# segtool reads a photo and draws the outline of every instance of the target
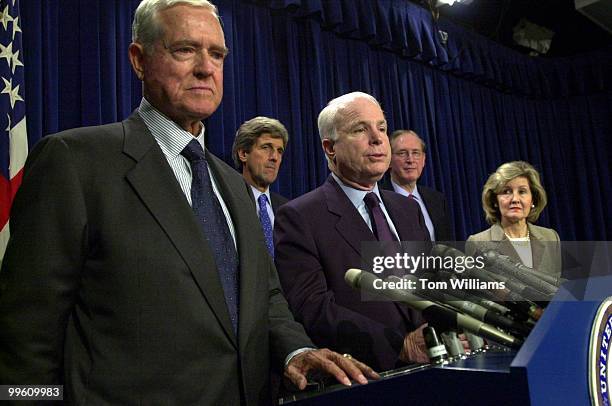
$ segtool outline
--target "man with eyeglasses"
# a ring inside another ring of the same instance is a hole
[[[443,194],[431,188],[421,185],[417,187],[417,182],[421,175],[426,162],[426,145],[415,131],[402,129],[393,132],[390,137],[392,156],[389,173],[381,180],[381,187],[414,199],[419,205],[432,241],[450,241],[454,239],[451,227],[447,203]]]

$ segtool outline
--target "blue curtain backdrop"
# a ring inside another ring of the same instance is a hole
[[[611,240],[612,234],[608,200],[612,193],[609,168],[612,127],[612,48],[571,58],[555,59],[532,58],[519,54],[445,21],[434,21],[427,11],[403,0],[217,0],[230,53],[225,68],[225,96],[219,109],[207,122],[207,142],[210,149],[229,163],[234,132],[242,122],[258,114],[279,118],[290,131],[290,140],[278,180],[272,189],[294,198],[320,185],[328,174],[315,123],[319,110],[334,96],[360,89],[380,99],[391,129],[412,128],[426,140],[429,148],[426,168],[421,181],[445,193],[450,204],[457,240],[486,228],[480,202],[481,188],[489,174],[505,161],[529,160],[540,171],[550,202],[538,224],[555,228],[564,240]],[[28,131],[31,146],[41,137],[68,128],[112,122],[126,118],[139,103],[142,88],[132,73],[126,53],[131,38],[130,25],[138,0],[21,0],[25,66]],[[441,41],[440,29],[449,35],[445,44]]]

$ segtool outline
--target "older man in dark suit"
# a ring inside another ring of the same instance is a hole
[[[380,301],[362,301],[360,294],[345,283],[344,276],[347,269],[354,267],[360,268],[365,254],[362,250],[361,242],[376,241],[427,241],[428,237],[417,203],[395,193],[377,189],[377,183],[388,168],[391,152],[386,132],[387,124],[379,103],[370,95],[355,91],[332,100],[320,113],[318,122],[322,145],[332,173],[322,186],[282,206],[277,213],[275,226],[276,262],[281,282],[292,310],[317,345],[328,346],[337,351],[355,355],[381,370],[391,369],[401,361],[426,361],[421,330],[412,331],[421,323],[407,310],[397,303]]]
[[[312,369],[323,369],[349,385],[347,374],[359,382],[365,382],[364,374],[374,376],[367,367],[328,350],[308,350],[312,343],[292,317],[279,288],[277,274],[266,252],[263,237],[241,176],[203,148],[204,128],[200,120],[211,115],[221,102],[223,63],[227,50],[215,6],[206,1],[143,0],[136,12],[129,54],[135,73],[143,82],[144,97],[138,110],[122,123],[71,130],[44,138],[28,158],[22,186],[15,200],[11,221],[11,237],[0,274],[0,383],[5,384],[65,384],[65,399],[72,404],[268,404],[268,373],[271,363],[284,368],[285,376],[302,389],[306,384],[305,373]]]
[[[392,156],[390,169],[380,182],[381,187],[409,197],[416,201],[419,205],[432,241],[454,241],[447,203],[443,194],[431,188],[421,185],[417,186],[417,181],[421,176],[426,160],[426,145],[416,132],[409,130],[395,130],[389,138],[392,151]]]

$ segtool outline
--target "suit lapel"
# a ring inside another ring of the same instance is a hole
[[[322,187],[324,192],[329,212],[333,213],[334,215],[339,216],[335,226],[338,232],[357,253],[362,257],[362,252],[361,243],[365,241],[376,241],[375,237],[357,210],[336,182],[330,175],[325,183]]]
[[[244,184],[245,185],[249,198],[251,199],[252,203],[256,205],[256,200],[255,202],[254,194],[251,187],[248,182],[247,183],[245,179]]]
[[[381,197],[382,199],[388,214],[392,221],[398,234],[400,241],[412,240],[413,238],[403,234],[403,232],[410,229],[415,230],[418,228],[418,223],[414,224],[404,221],[405,217],[399,214],[406,210],[406,206],[402,206],[402,204],[397,204],[398,201],[388,198],[387,193],[381,192]],[[402,196],[401,199],[405,201],[401,203],[409,204],[409,198]],[[414,234],[416,235],[416,230]]]
[[[125,137],[124,152],[136,161],[131,171],[127,173],[126,178],[177,250],[189,268],[206,301],[232,342],[236,345],[236,339],[231,323],[213,255],[209,248],[198,223],[173,173],[155,140],[138,114],[134,113],[124,124]]]
[[[418,190],[420,195],[427,210],[427,212],[434,226],[434,229],[437,229],[438,219],[436,216],[442,212],[442,208],[439,205],[439,200],[435,199],[433,194],[430,194],[428,189],[419,185]]]
[[[491,233],[492,241],[496,241],[498,245],[497,251],[502,254],[506,255],[510,258],[515,262],[522,262],[518,254],[515,249],[510,240],[506,237],[502,227],[497,223],[491,227]]]
[[[542,237],[533,227],[532,228],[528,222],[528,227],[530,235],[530,239],[532,252],[532,268],[539,271],[541,264],[542,260],[545,249],[545,243],[541,241]]]
[[[284,196],[274,193],[271,192],[271,203],[273,212],[276,213],[276,212],[280,207],[281,206],[289,201],[289,200],[284,197]]]
[[[415,228],[417,224],[407,224],[399,214],[403,212],[406,209],[400,205],[396,204],[396,201],[386,197],[384,193],[381,190],[381,197],[391,220],[394,224],[404,251],[410,253],[414,251],[414,242],[406,242],[407,246],[403,244],[403,241],[411,239],[404,235],[403,236],[403,231],[409,228]],[[400,303],[394,302],[398,310],[402,315],[407,325],[413,324],[418,325],[424,320],[419,312],[415,311]],[[405,204],[409,202],[409,198],[406,198]]]

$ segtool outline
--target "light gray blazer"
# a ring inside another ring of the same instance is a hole
[[[555,230],[527,223],[529,231],[532,251],[533,263],[533,269],[559,278],[561,274],[561,259],[560,240],[559,236]],[[476,234],[469,236],[466,243],[466,253],[471,256],[477,249],[486,250],[495,250],[501,254],[509,256],[514,262],[522,262],[518,254],[511,243],[505,235],[502,227],[497,222],[488,229]]]

